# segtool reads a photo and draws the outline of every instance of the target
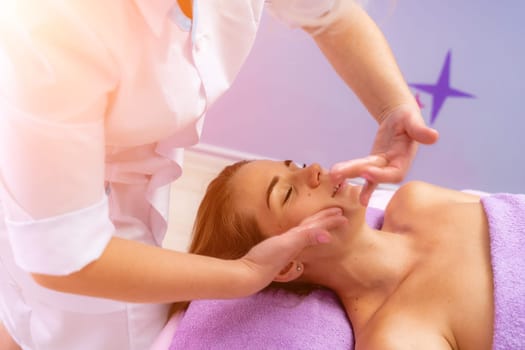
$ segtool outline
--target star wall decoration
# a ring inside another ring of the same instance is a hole
[[[408,85],[420,91],[422,91],[432,95],[432,109],[431,113],[430,124],[434,123],[445,101],[449,97],[474,98],[476,97],[472,94],[450,87],[450,69],[451,51],[449,50],[447,54],[438,79],[435,84],[413,83],[409,83]]]

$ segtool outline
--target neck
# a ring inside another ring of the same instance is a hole
[[[398,288],[410,273],[415,265],[415,255],[410,252],[409,235],[374,230],[365,225],[357,234],[352,233],[352,239],[343,243],[336,254],[330,254],[329,258],[323,258],[320,263],[316,263],[311,266],[305,265],[305,271],[310,279],[335,291],[341,300],[352,323],[355,332],[359,331]]]

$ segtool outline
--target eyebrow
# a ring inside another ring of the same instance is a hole
[[[279,176],[274,176],[271,181],[267,189],[266,196],[266,201],[268,209],[270,209],[270,205],[269,203],[271,194],[275,186],[278,182],[280,178]],[[283,163],[286,167],[289,167],[292,162],[291,160],[284,160]]]

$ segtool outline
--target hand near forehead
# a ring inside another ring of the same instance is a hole
[[[346,178],[363,177],[366,181],[360,195],[360,201],[362,205],[367,206],[372,193],[379,183],[397,183],[402,181],[407,173],[417,152],[418,143],[429,144],[435,143],[439,136],[437,131],[426,126],[418,108],[411,105],[401,105],[385,116],[379,126],[370,156],[363,158],[341,162],[334,165],[329,172],[334,183],[338,184]]]
[[[307,247],[328,243],[331,239],[329,231],[337,228],[346,223],[347,219],[343,216],[341,208],[325,209],[312,216],[302,221],[301,224],[281,234],[268,238],[252,248],[240,261],[245,265],[247,273],[246,280],[249,287],[254,288],[249,294],[255,293],[265,287],[275,279],[277,275]],[[299,273],[295,278],[301,274]]]

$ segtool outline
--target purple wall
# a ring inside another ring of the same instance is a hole
[[[431,147],[422,146],[408,179],[419,179],[458,189],[468,188],[494,192],[525,192],[525,134],[525,117],[522,106],[525,99],[525,25],[521,16],[525,11],[525,2],[516,1],[499,8],[495,2],[466,0],[462,1],[370,1],[367,10],[386,34],[406,79],[423,104],[423,116],[442,134],[439,143]],[[265,13],[254,50],[230,91],[208,111],[202,142],[239,151],[275,158],[290,158],[300,162],[318,162],[327,167],[335,162],[368,154],[376,129],[375,123],[353,94],[336,75],[310,38],[300,30],[290,30]],[[440,109],[433,114],[432,107],[436,110],[440,97],[444,99]],[[451,52],[447,75],[446,57]]]

